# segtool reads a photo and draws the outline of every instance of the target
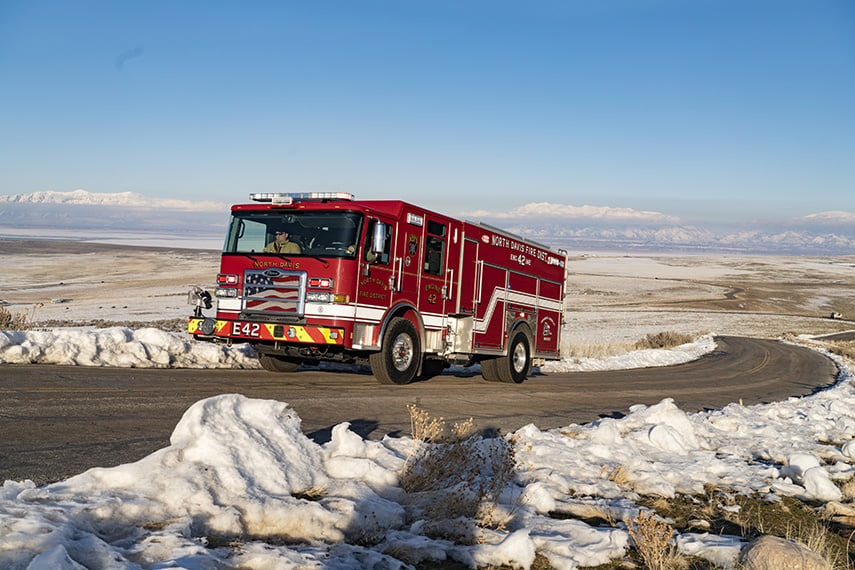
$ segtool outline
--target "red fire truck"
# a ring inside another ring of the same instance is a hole
[[[369,364],[375,377],[382,383],[401,384],[435,375],[451,364],[470,365],[479,362],[485,380],[520,383],[529,375],[533,362],[558,359],[563,311],[565,254],[488,225],[458,220],[398,200],[356,201],[347,193],[309,193],[301,194],[252,194],[253,203],[233,206],[216,286],[216,318],[204,317],[202,309],[211,307],[210,294],[197,288],[190,301],[198,305],[187,329],[196,339],[215,342],[249,342],[264,369],[290,373],[303,364],[332,361]]]

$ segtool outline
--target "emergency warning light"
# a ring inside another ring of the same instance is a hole
[[[318,201],[341,200],[353,201],[355,197],[353,194],[345,192],[310,192],[306,193],[250,193],[250,199],[257,202],[263,202],[288,205],[295,202],[306,201]]]

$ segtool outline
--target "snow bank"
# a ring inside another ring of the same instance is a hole
[[[37,488],[30,482],[7,481],[0,489],[0,567],[26,569],[100,567],[123,568],[218,568],[222,567],[403,568],[408,564],[454,559],[468,565],[502,564],[529,569],[537,552],[560,570],[603,564],[624,554],[630,540],[623,524],[598,528],[567,516],[598,513],[619,522],[637,516],[639,495],[700,494],[707,483],[734,492],[829,501],[840,499],[834,483],[855,476],[855,390],[851,373],[846,368],[837,386],[811,396],[760,406],[731,405],[713,412],[686,414],[669,399],[652,406],[634,406],[626,417],[544,431],[529,424],[511,435],[519,441],[520,466],[516,480],[503,491],[500,508],[512,515],[503,531],[476,528],[470,521],[447,521],[448,527],[472,528],[471,545],[433,535],[423,520],[414,520],[397,478],[413,442],[408,438],[362,439],[344,423],[333,428],[331,441],[320,446],[301,434],[299,417],[285,403],[224,395],[200,401],[188,409],[172,434],[169,446],[137,462],[112,468],[96,468],[59,483]],[[679,550],[731,567],[743,543],[739,537],[686,533],[674,537]]]
[[[72,327],[38,331],[0,331],[0,364],[54,364],[61,365],[168,368],[259,368],[255,353],[248,344],[228,346],[196,341],[185,333],[172,333],[153,328],[134,329],[119,327],[101,329],[90,327]],[[540,370],[549,373],[592,370],[612,370],[674,365],[694,360],[716,349],[712,335],[706,335],[693,342],[670,350],[654,349],[641,350],[600,360],[587,358],[581,359],[568,359],[546,363]]]
[[[600,359],[592,358],[566,358],[559,361],[550,361],[541,367],[542,372],[553,373],[581,371],[618,370],[675,365],[693,361],[715,350],[715,342],[712,334],[707,334],[692,342],[670,349],[645,349],[633,351],[623,354]]]
[[[19,364],[42,364],[152,368],[258,368],[256,355],[249,345],[243,344],[230,347],[195,341],[188,334],[167,332],[156,328],[133,329],[122,327],[114,327],[101,329],[89,327],[54,328],[46,331],[0,331],[0,363]]]

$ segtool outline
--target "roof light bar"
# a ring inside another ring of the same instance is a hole
[[[250,199],[257,202],[267,202],[275,204],[290,204],[300,201],[346,200],[351,202],[355,198],[353,194],[345,192],[309,192],[307,193],[250,193]]]

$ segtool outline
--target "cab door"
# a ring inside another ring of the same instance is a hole
[[[398,223],[393,251],[392,269],[393,273],[393,294],[392,305],[407,304],[422,309],[420,303],[420,284],[422,276],[422,271],[425,225],[425,217],[423,213],[412,210],[406,210]]]
[[[377,327],[395,299],[395,269],[394,256],[396,236],[396,223],[393,219],[380,216],[370,216],[367,221],[365,231],[358,253],[358,260],[356,296],[356,319],[357,325],[354,335],[354,343],[361,346],[373,346]],[[376,226],[380,226],[384,236],[384,251],[378,254],[372,251],[372,242]]]

